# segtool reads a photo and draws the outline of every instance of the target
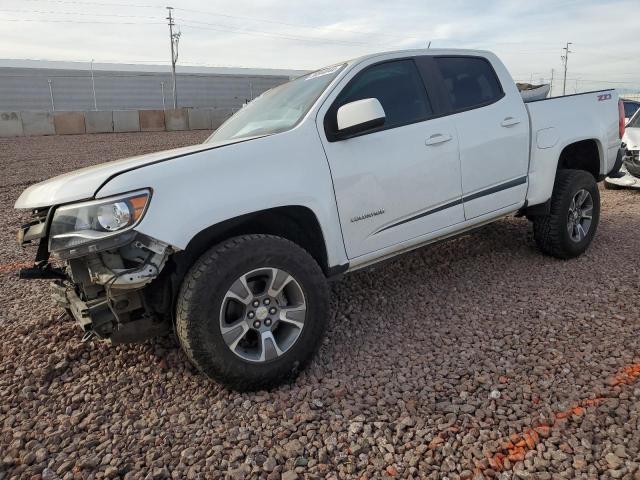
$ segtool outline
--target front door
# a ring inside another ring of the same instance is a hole
[[[331,170],[346,249],[350,259],[388,247],[416,237],[432,233],[465,220],[461,197],[461,177],[456,129],[450,117],[435,118],[425,86],[413,59],[400,59],[366,66],[346,81],[324,117],[319,115],[318,126]],[[335,124],[335,114],[340,105],[367,98],[377,98],[385,111],[385,124],[380,128],[353,138],[332,141],[327,135],[327,125]]]

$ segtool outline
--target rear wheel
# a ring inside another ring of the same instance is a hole
[[[566,259],[579,256],[588,248],[595,234],[599,220],[600,206],[600,200],[598,188],[594,178],[590,173],[580,170],[567,170],[558,170],[554,186],[549,215],[534,217],[534,238],[539,248],[545,253],[559,258]]]
[[[233,238],[214,247],[203,255],[187,274],[179,295],[176,316],[176,329],[181,345],[191,361],[208,376],[232,388],[239,390],[253,390],[272,387],[295,376],[311,358],[321,339],[327,322],[328,290],[324,274],[314,259],[302,247],[282,238],[263,235],[248,235]]]

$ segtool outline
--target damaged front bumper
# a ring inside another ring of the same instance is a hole
[[[64,260],[61,268],[49,262],[46,222],[47,213],[35,212],[37,219],[22,227],[18,235],[18,241],[23,245],[39,240],[38,253],[33,267],[21,270],[20,278],[47,278],[56,280],[52,283],[54,301],[70,314],[85,333],[86,339],[95,336],[116,343],[138,342],[168,333],[171,326],[171,292],[169,275],[162,273],[173,250],[169,245],[131,230],[121,237],[93,246],[78,256],[78,252],[71,258],[63,252],[53,256]]]

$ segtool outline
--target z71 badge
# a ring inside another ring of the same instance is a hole
[[[611,93],[608,93],[604,94],[600,94],[596,97],[598,97],[598,101],[610,100],[612,97]]]

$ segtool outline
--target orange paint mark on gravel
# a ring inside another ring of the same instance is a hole
[[[626,367],[622,370],[611,380],[610,385],[612,386],[623,385],[627,385],[632,383],[640,377],[640,364],[634,364]]]
[[[500,471],[505,470],[505,459],[513,463],[524,460],[527,452],[535,450],[541,439],[549,437],[552,428],[558,426],[569,418],[582,416],[588,407],[595,407],[604,401],[604,398],[595,398],[585,400],[575,405],[564,411],[558,412],[554,414],[554,421],[551,426],[542,424],[526,430],[519,434],[512,434],[509,441],[504,443],[499,451],[492,456],[488,455],[487,459],[490,467],[496,471]],[[477,466],[476,473],[481,473],[485,469],[481,466]]]
[[[503,444],[499,451],[492,455],[488,453],[487,460],[490,468],[498,472],[505,470],[505,459],[513,463],[524,460],[526,453],[535,450],[541,439],[549,437],[553,427],[561,427],[568,419],[580,417],[585,414],[586,409],[599,406],[607,398],[599,397],[584,400],[563,411],[554,413],[553,425],[539,425],[528,429],[519,434],[512,434],[508,441]],[[621,385],[630,385],[640,378],[640,364],[633,364],[623,368],[610,381],[610,387]],[[488,468],[481,463],[477,463],[476,474],[480,474]]]
[[[15,263],[1,264],[0,265],[0,274],[3,273],[8,273],[17,270],[21,268],[24,268],[32,266],[32,263],[24,262],[13,262]]]

